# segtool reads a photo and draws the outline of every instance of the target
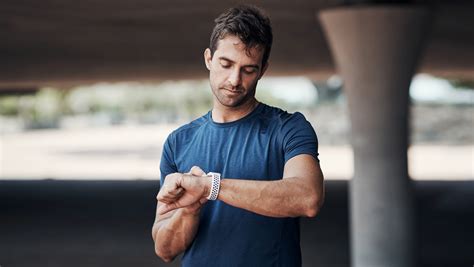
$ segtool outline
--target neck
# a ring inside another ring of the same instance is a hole
[[[253,111],[257,106],[259,102],[254,98],[253,99],[237,107],[227,107],[219,104],[218,106],[215,102],[212,111],[212,121],[219,123],[225,123],[235,121],[244,117]]]

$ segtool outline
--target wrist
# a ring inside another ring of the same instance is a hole
[[[221,178],[221,174],[220,173],[210,172],[206,175],[211,178],[211,182],[208,195],[205,197],[209,200],[217,200],[220,189]]]
[[[206,175],[204,176],[202,176],[202,178],[204,181],[204,191],[202,197],[207,199],[211,191],[212,187],[212,176]]]

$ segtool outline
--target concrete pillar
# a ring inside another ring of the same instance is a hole
[[[352,129],[351,141],[354,153],[354,178],[350,183],[351,255],[352,267],[406,267],[415,266],[414,214],[412,188],[408,173],[407,161],[409,104],[409,85],[417,64],[429,19],[428,11],[422,7],[383,5],[375,6],[353,6],[324,10],[318,14],[328,40],[337,66],[344,79],[344,89],[347,97]]]

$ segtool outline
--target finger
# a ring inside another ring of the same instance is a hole
[[[166,203],[172,203],[177,201],[177,199],[173,197],[167,196],[163,196],[159,198],[158,201]]]
[[[171,190],[167,193],[170,195],[175,196],[180,196],[184,191],[185,190],[181,187],[177,188],[173,190]]]
[[[166,189],[167,188],[162,188],[158,194],[156,198],[158,199],[156,200],[159,200],[168,196],[169,196],[169,193],[167,192],[171,191]]]
[[[168,199],[162,198],[157,201],[167,204],[173,203],[174,201]]]
[[[191,174],[197,176],[201,176],[206,175],[204,171],[199,167],[197,166],[193,166],[190,171]]]
[[[164,194],[160,196],[159,195],[158,201],[167,202],[165,203],[175,202],[179,200],[182,196],[183,194],[184,196],[184,191],[179,195]]]
[[[165,181],[165,183],[160,189],[158,193],[157,198],[162,195],[167,194],[174,194],[170,192],[178,192],[178,195],[182,189],[183,190],[180,186],[170,179],[171,180]]]
[[[173,202],[180,198],[185,192],[183,188],[180,187],[173,190],[163,190],[159,195],[158,193],[157,200],[159,201],[163,199],[166,199]]]

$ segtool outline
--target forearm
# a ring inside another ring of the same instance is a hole
[[[221,179],[218,199],[230,205],[263,215],[274,217],[297,217],[301,216],[314,217],[319,211],[324,199],[324,178],[318,163],[312,155],[301,154],[288,160],[283,173],[283,180],[263,181],[236,179]],[[168,177],[164,187],[173,189],[178,188],[184,188],[182,195],[166,190],[159,191],[158,199],[166,202],[156,210],[158,214],[164,214],[171,210],[190,205],[208,196],[212,189],[217,190],[213,178],[203,175],[197,176],[181,175]]]
[[[172,261],[175,257],[186,249],[195,237],[199,224],[199,212],[193,213],[185,212],[185,208],[178,209],[171,217],[154,223],[153,230],[153,238],[155,242],[155,248],[156,254],[160,256],[166,262]]]
[[[281,180],[271,181],[260,181],[232,179],[221,179],[221,186],[218,199],[230,205],[263,215],[274,217],[296,217],[301,216],[314,217],[318,212],[323,200],[323,190],[322,185],[317,187],[309,186],[307,182],[301,178],[286,178]]]

